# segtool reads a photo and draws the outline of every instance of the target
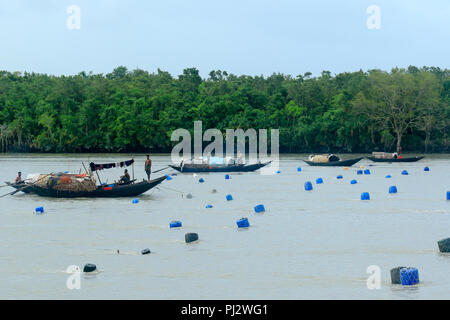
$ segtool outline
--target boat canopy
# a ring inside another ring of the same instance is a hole
[[[90,163],[90,167],[91,171],[95,171],[100,170],[113,168],[120,167],[127,167],[133,164],[134,163],[134,159],[129,160],[115,163],[97,164],[96,164],[93,162]]]

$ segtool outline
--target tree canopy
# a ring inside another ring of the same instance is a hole
[[[270,76],[239,76],[219,70],[210,71],[208,78],[202,79],[197,68],[187,68],[177,77],[158,69],[155,74],[139,69],[131,71],[121,65],[106,75],[82,72],[72,76],[55,76],[44,74],[0,71],[0,131],[1,151],[80,152],[117,152],[132,151],[169,152],[174,144],[170,139],[172,131],[178,128],[193,129],[194,120],[203,120],[203,129],[216,128],[224,132],[228,128],[256,129],[271,128],[280,129],[280,152],[351,152],[394,151],[402,147],[403,151],[444,152],[449,151],[450,87],[450,70],[432,67],[393,69],[389,72],[378,70],[350,72],[333,75],[327,70],[315,78],[309,72],[295,77],[277,73]]]

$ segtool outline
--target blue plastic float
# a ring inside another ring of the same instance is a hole
[[[241,219],[236,222],[236,223],[239,229],[240,228],[248,228],[250,226],[249,222],[247,218],[241,218]]]
[[[447,200],[450,200],[450,191],[447,191]]]
[[[339,175],[335,178],[339,179],[343,179],[343,176],[341,175]]]
[[[230,179],[230,175],[228,174],[226,174],[225,177],[226,180]]]
[[[357,170],[357,175],[362,175],[363,173],[363,171],[361,170]]]
[[[254,207],[255,214],[256,213],[266,212],[265,211],[265,209],[264,205],[260,204]]]
[[[226,200],[229,201],[233,200],[233,198],[231,194],[227,194],[229,195],[226,195]]]
[[[427,172],[430,171],[429,167],[425,167],[424,170],[425,171]]]
[[[207,207],[205,208],[213,208],[213,206],[209,204],[205,206]]]
[[[400,173],[403,175],[408,175],[408,171],[406,170],[404,170]]]
[[[304,185],[305,191],[309,191],[313,190],[313,187],[311,182],[310,181],[306,181]]]
[[[182,227],[182,222],[180,221],[171,221],[169,226],[171,227],[169,228],[178,228]]]
[[[369,169],[365,169],[364,172],[365,175],[370,175],[371,173]]]
[[[35,210],[36,213],[44,213],[44,209],[41,205],[41,207],[36,207]]]
[[[404,268],[400,270],[400,276],[401,284],[405,286],[409,286],[418,284],[419,282],[419,276],[418,269],[416,268]]]
[[[199,180],[199,183],[203,183],[204,181],[203,177],[202,179],[201,177]]]
[[[168,181],[174,179],[172,177],[167,174],[166,177],[167,182]]]
[[[349,183],[352,184],[357,184],[357,180],[353,180]]]
[[[368,192],[365,192],[361,193],[361,200],[370,200],[370,194]]]
[[[133,205],[134,204],[135,204],[139,203],[139,199],[135,198],[132,200]]]
[[[394,194],[397,193],[397,187],[395,186],[390,186],[389,191],[390,194]]]
[[[301,172],[302,170],[301,166],[300,168],[299,166],[297,169],[298,172]]]
[[[391,178],[391,175],[386,175],[385,178]]]
[[[317,178],[316,180],[316,184],[322,184],[323,183],[323,179],[321,178]]]

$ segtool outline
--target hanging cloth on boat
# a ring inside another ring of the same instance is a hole
[[[134,163],[134,159],[129,160],[116,163],[97,164],[96,164],[93,162],[90,163],[90,167],[91,171],[95,171],[100,170],[113,168],[118,167],[122,167],[126,166],[126,167],[131,165]]]

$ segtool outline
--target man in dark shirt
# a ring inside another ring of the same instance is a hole
[[[119,182],[124,184],[129,183],[131,179],[130,180],[130,176],[127,169],[124,170],[124,175],[122,176],[121,177]]]

